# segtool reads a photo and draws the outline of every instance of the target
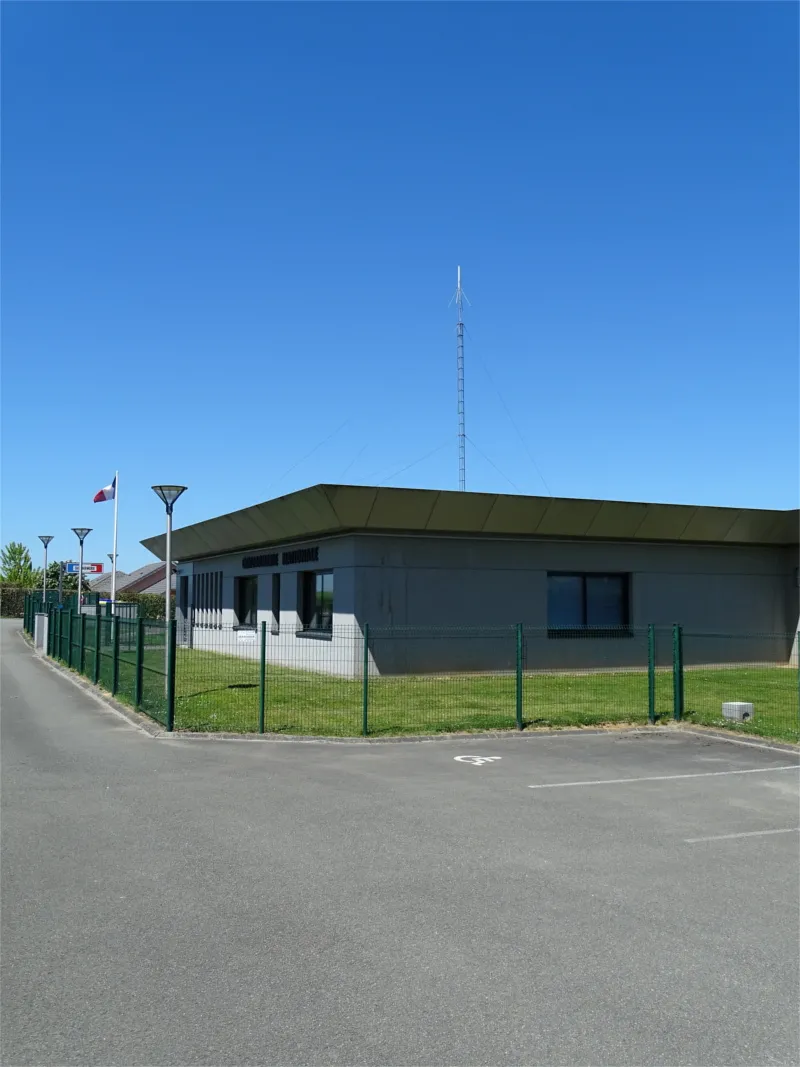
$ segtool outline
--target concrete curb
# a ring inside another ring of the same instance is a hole
[[[262,734],[244,734],[224,732],[168,732],[160,724],[120,702],[88,680],[34,648],[33,641],[20,629],[19,636],[43,663],[89,695],[101,706],[120,716],[153,739],[174,742],[204,742],[338,744],[363,745],[413,744],[460,741],[469,742],[488,740],[524,741],[569,735],[608,735],[653,737],[683,734],[715,738],[730,743],[768,750],[796,753],[800,752],[800,745],[760,738],[756,735],[734,736],[723,730],[692,724],[671,722],[653,725],[594,727],[567,727],[560,729],[540,729],[443,733],[419,735],[395,735],[383,737],[346,737],[279,734],[266,732]]]
[[[762,738],[758,735],[745,735],[737,736],[724,730],[712,727],[707,727],[697,724],[676,723],[674,728],[683,733],[693,734],[700,737],[706,737],[711,736],[735,744],[756,748],[795,753],[800,752],[800,743],[783,742],[778,740],[773,740],[767,737]]]

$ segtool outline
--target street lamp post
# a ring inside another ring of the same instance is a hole
[[[175,485],[153,485],[152,489],[166,506],[165,593],[166,651],[166,665],[165,674],[168,674],[169,650],[169,626],[171,615],[172,554],[172,516],[174,504],[187,487]]]
[[[82,583],[83,571],[84,549],[84,542],[87,535],[91,532],[91,528],[71,528],[78,538],[80,547],[79,558],[78,589],[78,612],[82,613]]]
[[[53,535],[39,535],[39,539],[43,543],[44,549],[43,589],[42,602],[42,611],[46,610],[47,569],[48,549],[48,545],[53,539]]]

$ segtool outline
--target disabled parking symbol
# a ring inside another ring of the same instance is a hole
[[[499,760],[503,757],[495,756],[480,756],[465,755],[454,757],[454,760],[460,762],[478,766],[495,761]]]

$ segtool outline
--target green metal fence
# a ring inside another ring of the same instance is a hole
[[[340,736],[665,722],[682,717],[686,700],[696,681],[697,656],[708,653],[678,626],[586,632],[544,630],[520,625],[487,628],[337,627],[329,634],[272,633],[264,623],[258,631],[221,627],[195,629],[190,640],[177,649],[175,727],[193,731],[272,732]],[[792,634],[772,637],[761,679],[778,675],[784,679],[781,702],[776,706],[774,686],[755,691],[761,710],[751,724],[742,727],[721,718],[721,699],[737,699],[724,684],[734,678],[712,665],[705,674],[719,688],[720,702],[716,715],[694,716],[695,721],[800,740],[797,659],[790,664]],[[754,646],[746,636],[730,639],[726,656],[732,661]],[[793,701],[787,697],[791,680]]]
[[[798,670],[798,635],[793,633],[724,635],[685,631],[679,626],[581,632],[516,626],[478,628],[335,626],[330,632],[273,632],[270,628],[196,627],[176,645],[176,625],[149,619],[127,619],[63,610],[49,606],[48,653],[170,729],[207,732],[269,732],[337,736],[654,723],[672,719],[798,742],[800,738],[800,674]],[[752,713],[739,721],[723,716],[723,703],[753,704]],[[24,626],[31,634],[41,599],[31,596],[25,605]]]
[[[40,613],[46,613],[58,604],[58,590],[47,590],[45,595],[40,591],[32,592],[25,595],[23,606],[23,627],[26,632],[33,636],[36,615]]]
[[[259,630],[239,628],[195,628],[191,646],[177,647],[175,728],[196,731],[281,732],[353,737],[361,732],[363,696],[362,664],[364,641],[359,627],[337,627],[336,634],[274,635],[263,623]]]
[[[91,613],[82,613],[49,607],[47,651],[50,656],[80,673],[119,699],[145,713],[171,730],[174,725],[175,675],[175,622],[168,627],[164,621],[119,618]],[[27,605],[24,626],[29,633],[28,618]]]
[[[800,740],[800,708],[798,702],[798,662],[797,634],[775,634],[726,635],[683,631],[682,636],[682,662],[680,699],[680,712],[684,721],[703,725],[733,729],[741,733],[767,736],[793,742]],[[752,704],[752,718],[748,709],[741,709],[747,717],[739,721],[723,717],[723,704]]]

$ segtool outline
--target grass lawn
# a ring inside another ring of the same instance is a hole
[[[738,733],[765,736],[797,743],[800,739],[800,713],[798,709],[798,669],[779,666],[753,665],[709,668],[689,668],[684,671],[684,721],[710,726],[730,728]],[[754,703],[754,718],[751,723],[739,724],[731,723],[722,718],[721,707],[725,701],[743,701]]]
[[[513,674],[442,675],[370,678],[368,715],[369,735],[516,728],[516,681]],[[799,741],[797,670],[769,666],[686,670],[684,683],[686,721],[733,728],[738,732]],[[645,724],[648,718],[648,686],[646,670],[565,674],[529,672],[523,678],[523,724],[530,728],[624,723]],[[258,662],[207,651],[179,649],[177,655],[175,729],[194,731],[255,732],[258,728]],[[362,732],[362,680],[337,677],[268,664],[264,729],[271,732],[357,737]],[[661,668],[656,673],[656,709],[658,721],[670,721],[673,711],[672,672]],[[755,721],[751,724],[731,726],[720,717],[722,700],[748,700],[756,705]],[[147,653],[144,659],[153,677],[156,696],[164,680],[161,653]]]
[[[516,680],[513,674],[455,674],[444,676],[372,677],[369,684],[368,721],[369,735],[516,729]],[[800,739],[798,670],[781,666],[752,665],[689,669],[684,672],[684,721],[797,743]],[[648,722],[648,682],[646,670],[562,673],[528,672],[523,677],[522,717],[525,728],[552,728],[626,723],[641,724]],[[175,729],[190,731],[256,732],[258,728],[259,694],[259,662],[208,651],[177,649]],[[265,707],[266,732],[339,736],[361,735],[363,695],[361,679],[344,678],[268,664]],[[161,723],[166,721],[164,647],[145,651],[142,710]],[[673,714],[672,671],[660,667],[656,673],[656,721],[670,721]],[[117,697],[133,705],[135,696],[135,654],[121,649]],[[755,720],[743,725],[722,719],[721,704],[729,700],[751,701],[755,706]],[[98,682],[108,691],[112,689],[113,665],[110,649],[101,651]],[[86,675],[93,675],[93,651],[86,649]]]

